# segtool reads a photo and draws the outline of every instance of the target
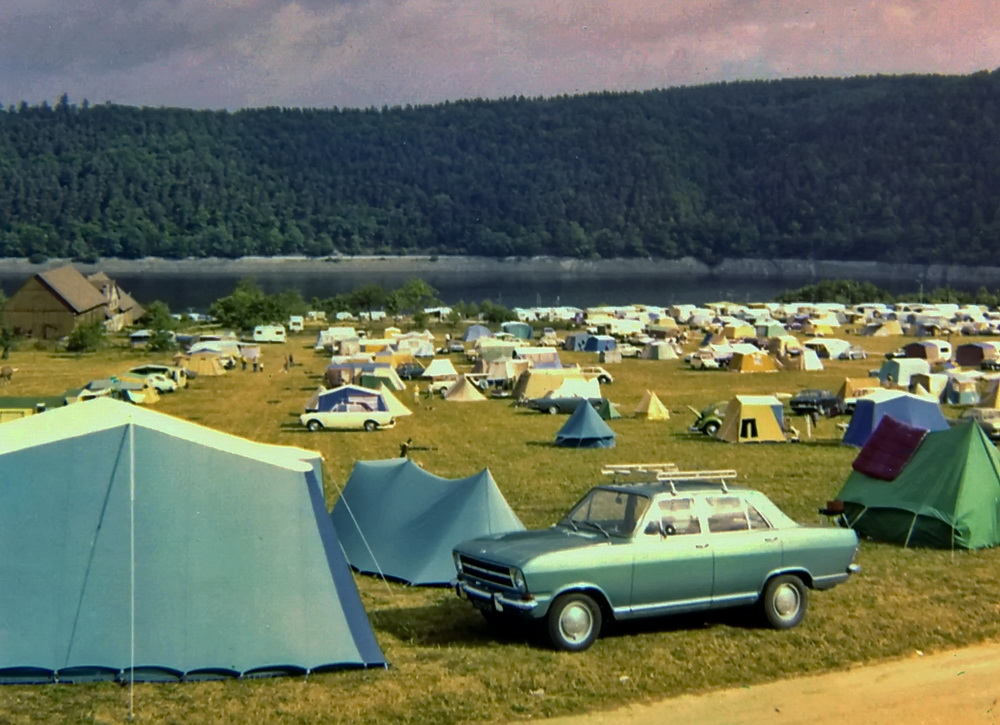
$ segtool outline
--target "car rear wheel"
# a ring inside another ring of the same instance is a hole
[[[559,411],[557,406],[553,405],[547,408],[547,412],[548,414],[553,415],[558,414]]]
[[[611,381],[609,377],[602,375],[603,376],[599,376],[598,380],[600,384],[610,384]]]
[[[714,436],[719,429],[720,425],[716,422],[711,422],[706,424],[704,428],[704,433],[709,436]]]
[[[306,426],[309,432],[317,432],[323,429],[322,423],[319,420],[313,419],[308,421]]]
[[[761,605],[764,617],[768,625],[777,629],[790,629],[799,624],[805,616],[808,602],[808,591],[801,579],[793,575],[779,575],[768,581],[761,598]]]
[[[364,430],[368,432],[375,431],[378,427],[377,421],[371,420],[367,420],[364,424]]]
[[[574,652],[583,651],[590,647],[599,636],[602,620],[600,607],[590,596],[580,593],[570,593],[558,597],[552,604],[548,614],[548,632],[551,642],[557,649]]]

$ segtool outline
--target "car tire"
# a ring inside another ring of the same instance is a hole
[[[763,616],[768,625],[776,629],[789,629],[795,627],[801,622],[805,615],[808,603],[808,590],[800,578],[793,575],[780,575],[768,580],[760,600]]]
[[[711,436],[715,436],[718,431],[720,427],[719,423],[715,422],[711,422],[706,424],[703,430],[704,430],[705,435]]]
[[[371,420],[366,420],[363,427],[365,431],[370,432],[375,431],[378,427],[377,421]]]
[[[552,604],[549,610],[547,623],[549,639],[555,648],[563,651],[578,652],[588,649],[596,640],[600,633],[602,618],[600,607],[591,596],[580,593],[570,593],[558,597]]]
[[[559,410],[557,406],[553,405],[547,408],[547,413],[551,415],[555,415],[558,414]]]
[[[309,432],[317,432],[322,430],[323,426],[320,420],[312,419],[307,422],[306,427]]]
[[[612,380],[606,376],[602,375],[598,377],[598,380],[600,384],[610,384]]]

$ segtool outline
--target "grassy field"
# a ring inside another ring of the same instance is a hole
[[[1000,551],[952,552],[917,550],[864,542],[858,557],[864,571],[843,586],[813,595],[805,623],[795,630],[780,632],[759,628],[742,612],[676,617],[614,627],[584,654],[557,653],[532,637],[489,630],[479,615],[447,589],[406,587],[359,575],[356,579],[379,642],[392,666],[387,670],[349,671],[298,678],[135,686],[135,720],[147,722],[411,723],[502,722],[610,708],[630,702],[731,685],[745,685],[921,651],[925,652],[1000,637]],[[433,448],[411,454],[427,470],[446,477],[466,476],[488,466],[514,510],[529,528],[550,525],[584,492],[601,481],[599,467],[606,463],[673,461],[683,468],[735,467],[742,482],[762,490],[799,522],[819,522],[818,508],[839,491],[857,451],[840,444],[835,421],[823,420],[812,437],[797,444],[732,445],[685,432],[693,417],[686,405],[699,408],[737,393],[794,392],[805,387],[837,388],[846,376],[863,377],[900,338],[860,341],[873,355],[867,361],[829,361],[824,372],[745,375],[689,371],[680,361],[628,360],[610,367],[617,379],[605,392],[628,417],[647,389],[655,390],[673,414],[662,424],[626,418],[610,422],[618,436],[615,449],[561,450],[551,444],[565,417],[522,411],[503,401],[463,404],[413,399],[412,387],[399,397],[415,411],[392,430],[373,433],[306,433],[295,421],[327,362],[311,350],[311,334],[265,349],[266,373],[235,371],[221,378],[197,378],[186,391],[163,397],[154,409],[255,440],[315,449],[324,455],[327,500],[331,507],[356,460],[397,457],[402,440]],[[126,721],[129,692],[116,684],[0,687],[0,723]],[[9,360],[19,370],[2,395],[52,394],[160,357],[118,348],[82,357],[22,347]],[[565,354],[564,361],[595,363],[594,354]],[[281,362],[290,351],[298,365],[282,373]]]

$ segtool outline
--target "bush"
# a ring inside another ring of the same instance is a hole
[[[93,352],[103,347],[106,341],[106,331],[104,327],[101,323],[93,323],[79,326],[72,331],[67,338],[66,349],[71,352]]]

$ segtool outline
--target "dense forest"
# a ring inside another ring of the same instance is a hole
[[[607,93],[539,99],[470,100],[429,106],[370,109],[263,109],[217,112],[70,102],[65,95],[53,104],[0,106],[0,256],[72,258],[370,254],[696,258],[712,263],[724,258],[794,258],[994,264],[1000,231],[1000,71],[963,76],[913,76],[744,82],[636,93]]]

